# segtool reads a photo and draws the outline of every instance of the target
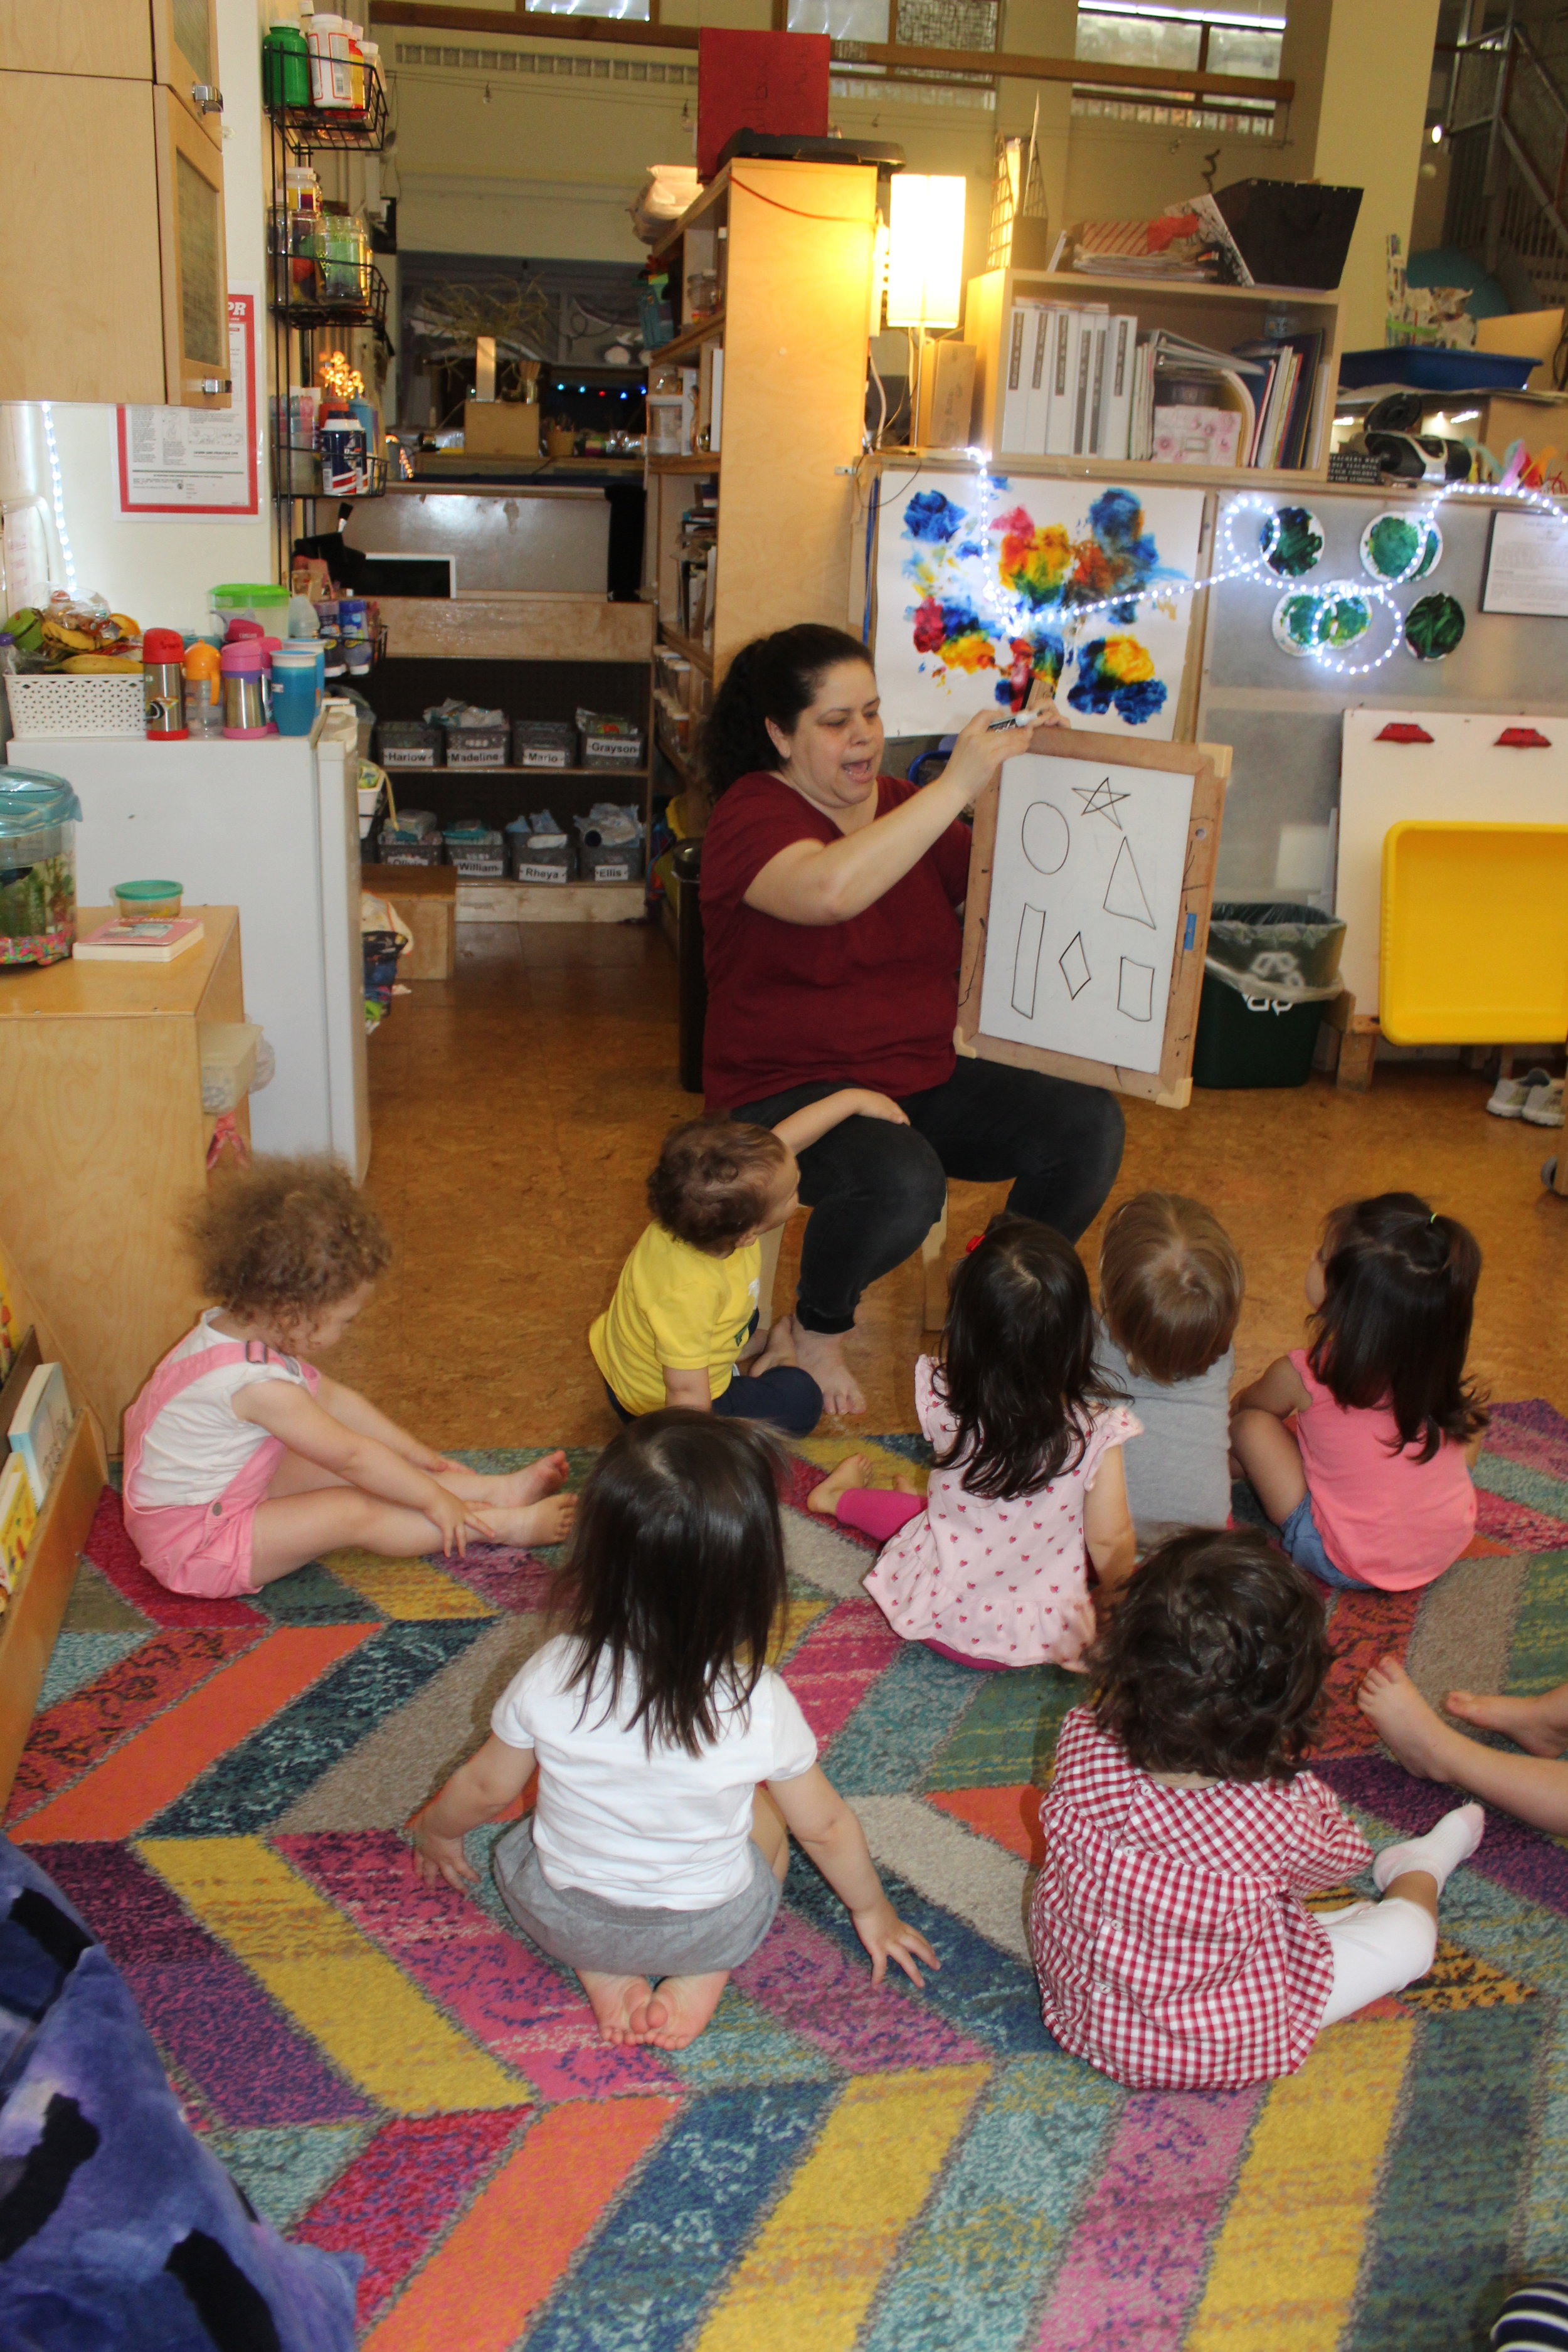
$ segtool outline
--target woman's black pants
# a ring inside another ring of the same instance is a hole
[[[944,1084],[899,1099],[910,1120],[909,1129],[858,1115],[843,1121],[799,1156],[802,1202],[812,1209],[803,1248],[796,1313],[803,1328],[829,1334],[849,1330],[862,1289],[911,1255],[942,1212],[947,1178],[984,1182],[1013,1179],[1008,1209],[1048,1223],[1073,1241],[1087,1228],[1109,1193],[1121,1162],[1124,1126],[1120,1101],[1107,1091],[989,1061],[961,1057]],[[847,1078],[803,1086],[733,1110],[732,1118],[766,1126],[856,1080]]]

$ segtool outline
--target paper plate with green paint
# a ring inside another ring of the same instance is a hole
[[[1266,559],[1269,568],[1280,577],[1296,578],[1312,570],[1321,560],[1326,542],[1321,520],[1307,508],[1286,504],[1275,509],[1279,529],[1274,546]],[[1267,546],[1270,525],[1266,520],[1260,527],[1259,547]]]
[[[1370,578],[1387,583],[1426,577],[1441,559],[1444,541],[1436,521],[1427,522],[1426,546],[1419,563],[1415,570],[1420,523],[1400,510],[1386,510],[1373,518],[1361,534],[1360,551],[1363,567]]]
[[[1405,619],[1405,642],[1409,652],[1423,662],[1441,661],[1457,648],[1465,634],[1466,617],[1458,599],[1438,591],[1420,597],[1411,607]]]
[[[1373,623],[1371,600],[1352,592],[1326,596],[1319,590],[1292,590],[1280,599],[1272,616],[1271,628],[1275,642],[1284,653],[1303,658],[1320,648],[1338,653],[1349,649],[1365,636]]]

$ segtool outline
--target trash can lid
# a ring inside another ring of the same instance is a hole
[[[45,772],[23,768],[7,768],[0,772],[0,837],[14,838],[64,823],[82,821],[82,809],[73,789],[63,780]]]

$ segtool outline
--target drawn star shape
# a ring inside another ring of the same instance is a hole
[[[1131,795],[1126,792],[1113,792],[1108,776],[1092,787],[1072,787],[1074,792],[1083,803],[1083,814],[1098,814],[1106,817],[1120,831],[1124,829],[1120,819],[1115,814],[1115,807]]]

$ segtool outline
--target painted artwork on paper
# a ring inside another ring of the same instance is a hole
[[[881,499],[879,536],[877,666],[888,732],[895,736],[951,732],[987,702],[1017,712],[1039,681],[1077,726],[1170,740],[1187,646],[1204,505],[1201,492],[1125,489],[1037,479],[946,475],[918,478]]]
[[[1144,1073],[1159,1070],[1176,944],[1193,793],[1192,774],[1115,763],[1113,753],[1103,767],[1031,752],[1006,761],[1001,773],[979,1024],[984,1034]]]

